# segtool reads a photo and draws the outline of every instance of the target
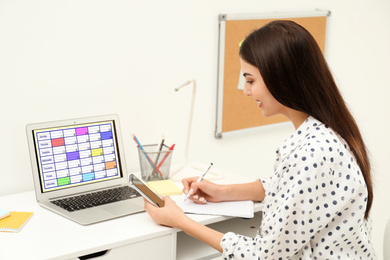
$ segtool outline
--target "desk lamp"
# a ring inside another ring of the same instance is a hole
[[[190,142],[191,131],[192,129],[192,124],[194,108],[195,101],[196,87],[196,81],[197,80],[193,79],[185,82],[174,89],[177,92],[181,90],[183,88],[191,84],[192,83],[193,88],[191,102],[189,119],[186,140],[185,153],[183,162],[182,162],[176,169],[172,170],[171,169],[170,178],[173,179],[172,177],[181,170],[188,164],[188,158]],[[209,173],[214,175],[217,177],[211,179],[219,179],[223,177],[223,175],[210,170]],[[197,170],[203,171],[205,167],[198,166],[194,165],[191,165],[191,167]]]

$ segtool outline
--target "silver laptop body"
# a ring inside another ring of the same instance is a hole
[[[95,223],[138,212],[144,211],[144,205],[142,197],[138,197],[75,211],[68,211],[52,203],[55,200],[123,186],[129,186],[128,175],[126,168],[118,114],[100,116],[41,123],[29,124],[26,129],[36,197],[37,201],[41,206],[83,225]]]

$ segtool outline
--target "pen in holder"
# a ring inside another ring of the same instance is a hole
[[[150,145],[143,145],[143,150],[138,146],[139,159],[142,179],[145,181],[160,180],[169,179],[169,174],[172,155],[174,144],[170,147],[163,145],[160,150],[159,144],[152,144]]]

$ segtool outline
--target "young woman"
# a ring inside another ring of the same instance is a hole
[[[252,97],[266,117],[283,114],[292,122],[296,130],[279,148],[276,153],[276,161],[272,177],[247,184],[219,185],[205,180],[197,183],[197,177],[182,180],[185,194],[192,188],[191,199],[198,203],[215,202],[233,200],[245,200],[262,201],[264,205],[262,223],[258,230],[256,237],[252,238],[230,232],[223,234],[200,224],[187,217],[183,212],[169,197],[165,197],[165,207],[158,209],[145,201],[145,208],[156,223],[178,228],[192,236],[203,241],[221,252],[226,259],[375,259],[375,254],[370,239],[371,227],[368,219],[373,198],[369,159],[361,134],[338,89],[325,60],[315,40],[306,29],[291,21],[274,21],[255,31],[246,38],[240,48],[241,68],[246,81],[244,94]]]

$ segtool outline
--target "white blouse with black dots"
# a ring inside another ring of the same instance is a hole
[[[371,222],[364,219],[367,197],[367,191],[364,179],[356,162],[345,141],[331,129],[313,117],[309,117],[281,147],[276,152],[276,160],[272,177],[262,180],[266,193],[264,201],[263,217],[261,225],[255,238],[243,236],[230,232],[225,234],[221,242],[224,259],[306,259],[376,259],[371,240]]]

